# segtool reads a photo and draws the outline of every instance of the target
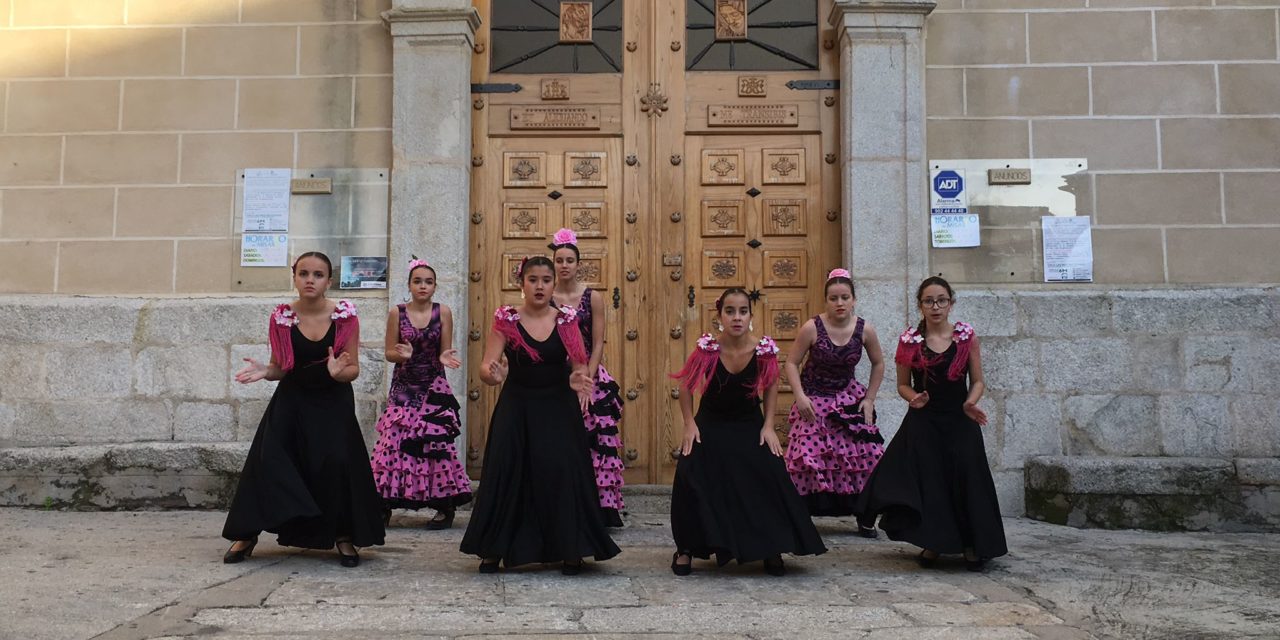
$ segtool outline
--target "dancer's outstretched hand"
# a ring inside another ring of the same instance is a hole
[[[695,443],[701,443],[700,430],[695,423],[688,423],[685,428],[682,442],[681,453],[684,456],[688,456],[692,451]]]
[[[778,436],[772,425],[765,425],[761,432],[759,445],[767,445],[771,453],[776,456],[781,457],[783,452]]]
[[[924,391],[919,394],[909,402],[909,408],[919,409],[924,407],[929,401],[929,395],[927,391]]]
[[[458,349],[449,349],[442,353],[439,359],[442,365],[451,369],[457,369],[461,367],[461,362],[458,356]]]
[[[500,384],[505,381],[509,371],[509,364],[506,355],[502,354],[498,360],[490,363],[490,374],[496,384]]]
[[[978,407],[975,402],[965,402],[963,406],[963,410],[966,416],[967,416],[981,426],[985,426],[988,421],[988,417],[985,411]]]
[[[352,360],[350,354],[345,350],[335,355],[333,348],[329,346],[329,356],[327,362],[327,368],[331,377],[336,378],[337,375],[350,364]]]
[[[234,378],[238,383],[247,384],[257,382],[264,379],[268,371],[268,366],[251,358],[243,358],[248,365],[236,372]]]

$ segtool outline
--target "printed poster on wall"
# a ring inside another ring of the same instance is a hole
[[[1045,282],[1092,282],[1093,256],[1091,238],[1091,220],[1089,216],[1043,216],[1042,224],[1044,276]]]
[[[255,168],[244,170],[242,214],[242,231],[246,233],[272,231],[288,232],[291,177],[291,169],[283,168]]]
[[[377,256],[342,256],[340,263],[340,279],[339,283],[341,289],[387,289],[388,258]]]
[[[242,236],[241,255],[241,267],[278,267],[289,266],[288,257],[288,234],[259,234],[247,233]]]

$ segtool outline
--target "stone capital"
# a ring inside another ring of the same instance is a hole
[[[481,22],[478,13],[468,0],[395,0],[391,9],[382,14],[382,18],[389,26],[393,36],[462,36],[469,43]]]
[[[926,16],[934,10],[937,3],[933,0],[836,0],[828,17],[828,22],[837,28],[839,37],[843,39],[850,30],[858,31],[867,30],[881,32],[923,28]]]

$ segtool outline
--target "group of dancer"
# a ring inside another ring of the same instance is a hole
[[[929,277],[915,291],[921,320],[898,337],[895,353],[898,395],[909,404],[901,427],[887,448],[876,424],[876,400],[886,367],[875,329],[855,312],[855,288],[850,272],[836,268],[824,283],[825,311],[803,324],[782,367],[774,340],[753,334],[754,297],[742,288],[727,288],[715,302],[718,335],[704,334],[674,379],[679,383],[683,432],[671,498],[672,573],[691,574],[695,559],[762,564],[769,574],[784,575],[783,554],[814,555],[827,551],[812,516],[855,516],[859,535],[911,542],[921,548],[918,563],[931,567],[942,554],[962,555],[971,571],[1008,552],[981,429],[988,419],[977,403],[985,391],[978,338],[970,325],[948,319],[956,295],[945,279]],[[358,548],[383,544],[392,508],[435,509],[427,529],[451,528],[456,508],[472,501],[471,485],[458,452],[459,408],[444,371],[462,365],[452,343],[452,313],[434,300],[436,273],[429,264],[414,257],[408,271],[409,300],[388,313],[384,357],[395,365],[386,409],[377,422],[378,440],[370,459],[356,421],[351,383],[359,374],[359,323],[354,305],[325,298],[333,268],[324,253],[299,255],[293,267],[297,300],[277,307],[268,325],[272,359],[266,364],[248,358],[237,382],[280,381],[259,425],[223,530],[231,544],[223,561],[236,563],[250,557],[261,531],[277,534],[280,545],[336,550],[343,566],[359,565]],[[497,308],[477,373],[482,383],[502,387],[492,415],[483,459],[482,480],[460,548],[480,558],[480,573],[535,563],[558,563],[566,576],[580,572],[584,558],[604,561],[620,553],[607,529],[623,525],[620,389],[603,365],[604,300],[577,280],[579,249],[571,229],[554,234],[550,256],[528,256],[517,270],[523,304]],[[783,448],[774,425],[779,383],[784,372],[794,395],[787,446]],[[864,351],[872,367],[866,386],[853,375]]]

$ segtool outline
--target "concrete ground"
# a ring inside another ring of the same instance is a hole
[[[85,513],[0,508],[0,639],[276,638],[611,638],[961,640],[1201,638],[1280,638],[1280,534],[1167,534],[1078,530],[1017,519],[1005,520],[1012,554],[995,562],[985,574],[968,573],[958,561],[930,570],[917,568],[909,545],[858,538],[847,520],[818,519],[831,552],[816,558],[788,559],[788,576],[773,579],[756,566],[716,568],[699,562],[692,577],[676,579],[668,569],[671,551],[665,516],[635,515],[616,538],[624,554],[566,578],[554,566],[480,576],[475,560],[456,551],[466,514],[452,531],[429,532],[421,528],[427,514],[397,513],[386,546],[365,551],[359,569],[340,568],[333,552],[301,552],[278,547],[265,537],[251,561],[236,565],[222,565],[221,512],[139,512]]]

